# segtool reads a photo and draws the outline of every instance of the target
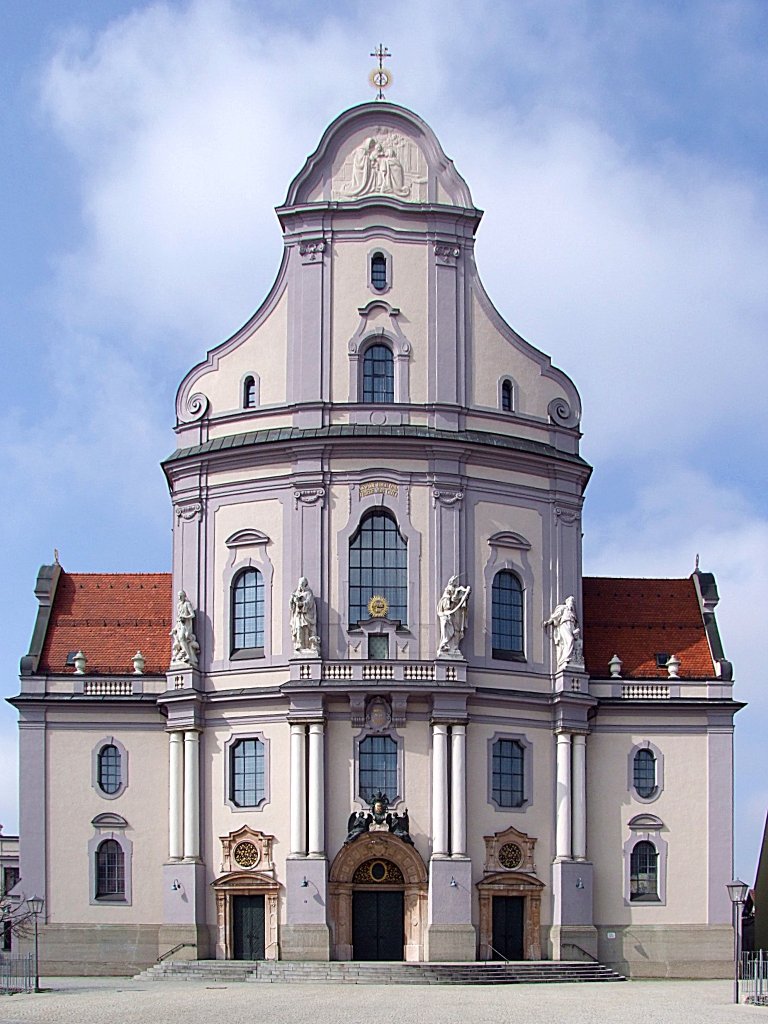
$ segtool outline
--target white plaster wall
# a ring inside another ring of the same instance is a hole
[[[260,378],[260,404],[265,405],[284,403],[286,399],[287,327],[288,296],[285,290],[268,318],[235,348],[219,357],[218,367],[202,375],[195,383],[193,390],[205,394],[209,399],[212,416],[238,410],[242,403],[242,379],[249,373],[258,373]]]
[[[587,739],[588,824],[588,856],[595,864],[595,924],[662,924],[666,922],[707,923],[707,819],[706,734],[642,731],[627,725],[626,732],[595,731]],[[646,813],[657,815],[665,824],[660,836],[668,843],[666,893],[666,906],[650,903],[625,904],[623,846],[631,833],[626,823],[636,815]],[[640,801],[628,787],[628,758],[632,747],[647,740],[657,746],[664,756],[664,790],[654,802]]]
[[[547,418],[547,406],[553,398],[563,396],[564,392],[556,381],[542,376],[539,365],[532,359],[526,356],[501,334],[489,319],[475,293],[472,298],[473,333],[469,360],[473,367],[471,405],[499,409],[499,379],[503,376],[511,376],[518,386],[516,393],[516,411],[524,414]]]
[[[162,923],[161,867],[167,856],[168,743],[162,717],[153,709],[142,721],[131,708],[122,715],[112,707],[87,726],[65,717],[50,725],[47,736],[48,850],[48,891],[46,911],[50,924],[73,922],[104,924]],[[88,846],[97,829],[90,823],[96,815],[107,812],[119,814],[129,822],[123,834],[133,842],[132,882],[132,905],[105,903],[90,906],[91,889]],[[128,788],[116,799],[104,799],[92,785],[92,753],[95,746],[111,735],[122,743],[128,754]],[[154,727],[148,723],[156,718]]]
[[[538,877],[547,885],[542,902],[542,924],[551,924],[551,902],[547,897],[550,890],[550,865],[554,855],[554,739],[548,718],[541,715],[505,713],[501,707],[495,711],[484,707],[471,714],[467,732],[467,805],[468,851],[473,863],[473,881],[482,880],[485,860],[484,836],[489,836],[513,826],[521,832],[537,840],[534,857]],[[521,809],[499,809],[490,801],[489,784],[489,740],[496,734],[524,737],[530,745],[531,797],[529,805]],[[478,901],[475,893],[473,913],[477,924]]]
[[[369,253],[378,248],[385,250],[392,256],[392,287],[380,297],[402,311],[397,323],[412,347],[410,359],[410,401],[420,403],[426,402],[427,357],[427,272],[428,248],[426,243],[412,243],[397,241],[387,237],[373,237],[354,242],[346,241],[333,245],[332,336],[332,401],[346,403],[349,399],[349,366],[348,343],[360,326],[358,308],[366,305],[378,295],[369,288]],[[368,325],[373,331],[378,327],[391,328],[391,317],[383,312],[368,318]]]

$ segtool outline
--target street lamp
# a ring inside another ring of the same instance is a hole
[[[746,900],[748,889],[747,884],[737,878],[726,885],[732,905],[733,913],[734,941],[734,1003],[739,1003],[739,974],[741,951],[741,918],[740,907]]]
[[[41,897],[31,897],[27,899],[28,907],[34,918],[35,939],[34,943],[35,949],[35,985],[34,989],[35,993],[40,993],[39,978],[39,955],[38,932],[38,918],[42,910],[45,900]]]

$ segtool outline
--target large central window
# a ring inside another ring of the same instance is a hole
[[[359,769],[360,799],[366,802],[370,801],[375,793],[382,792],[392,801],[398,793],[397,764],[397,743],[391,737],[383,735],[371,735],[361,740],[359,746]]]
[[[366,515],[350,542],[349,551],[349,620],[351,625],[371,617],[368,605],[371,598],[376,595],[384,597],[388,603],[387,618],[407,623],[407,543],[400,533],[395,519],[387,512],[377,511]]]
[[[380,403],[390,404],[394,402],[394,364],[393,353],[387,345],[381,344],[374,344],[366,349],[363,360],[363,387],[362,402],[367,403]]]
[[[232,593],[231,647],[233,652],[260,649],[264,647],[265,620],[264,611],[264,585],[261,571],[250,568],[239,573],[234,582]]]

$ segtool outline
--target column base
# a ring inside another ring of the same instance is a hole
[[[165,863],[162,870],[163,924],[169,926],[195,926],[205,920],[205,898],[206,894],[205,875],[205,867],[201,861],[176,861]]]
[[[556,861],[552,865],[553,909],[553,926],[550,932],[550,941],[553,959],[580,959],[578,948],[568,949],[568,943],[581,948],[587,956],[582,958],[597,957],[597,934],[594,926],[593,907],[593,865],[586,861]]]
[[[474,961],[476,957],[476,935],[472,920],[472,864],[470,858],[452,858],[432,857],[429,866],[428,922],[425,944],[425,958],[431,961]]]
[[[280,957],[286,960],[330,960],[330,931],[327,921],[327,883],[328,865],[325,856],[293,856],[286,860],[286,886],[285,921],[280,930]]]

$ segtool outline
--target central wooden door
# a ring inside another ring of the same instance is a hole
[[[492,901],[492,931],[493,959],[524,960],[524,897],[495,895]]]
[[[358,960],[402,961],[404,952],[404,896],[402,891],[375,891],[362,890],[353,892],[353,959]]]
[[[265,899],[263,895],[241,895],[232,897],[232,947],[235,960],[260,960],[265,958]]]

